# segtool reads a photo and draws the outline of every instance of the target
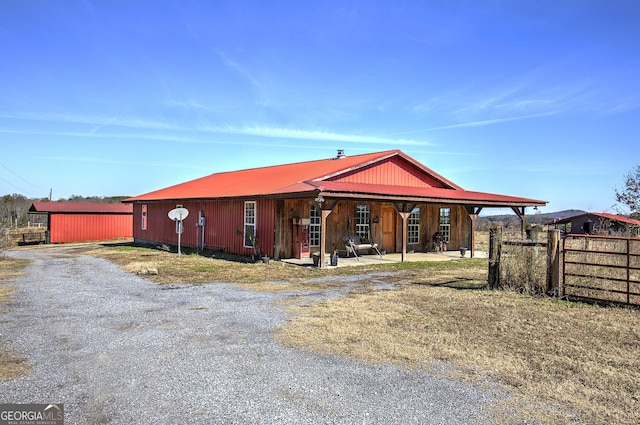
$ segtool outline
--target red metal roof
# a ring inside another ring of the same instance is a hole
[[[358,194],[365,195],[375,195],[390,198],[422,200],[444,201],[454,203],[471,203],[477,206],[487,205],[488,206],[500,205],[511,206],[532,206],[536,205],[543,206],[547,201],[482,192],[468,191],[461,189],[455,189],[393,186],[381,185],[367,185],[350,183],[328,182],[322,182],[317,187],[323,192],[328,192],[332,194],[347,193],[354,195]]]
[[[130,204],[82,203],[58,202],[34,202],[28,211],[32,212],[55,213],[83,213],[106,214],[133,214],[133,206]]]
[[[398,150],[382,152],[282,165],[214,174],[127,199],[123,202],[226,198],[236,198],[260,196],[281,196],[307,193],[311,195],[329,191],[334,195],[367,194],[381,197],[388,196],[408,198],[420,198],[424,200],[446,200],[473,203],[477,205],[519,205],[546,205],[544,201],[478,192],[469,192]],[[400,160],[419,174],[427,177],[421,187],[334,181],[344,177],[390,160]]]
[[[633,219],[623,216],[619,215],[600,212],[589,212],[566,218],[552,221],[545,223],[545,225],[561,224],[568,223],[572,221],[577,218],[589,216],[594,216],[616,221],[621,223],[625,223],[640,226],[640,220]]]

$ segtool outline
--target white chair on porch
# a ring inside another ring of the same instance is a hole
[[[363,242],[359,236],[355,235],[353,236],[349,236],[344,239],[347,256],[348,258],[352,252],[359,262],[358,250],[369,250],[374,249],[381,258],[382,254],[379,249],[378,244],[373,242]]]

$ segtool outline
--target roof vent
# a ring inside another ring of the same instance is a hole
[[[336,159],[341,159],[345,158],[345,154],[343,149],[338,149]]]

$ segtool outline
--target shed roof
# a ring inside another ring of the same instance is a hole
[[[34,202],[28,212],[57,213],[63,213],[67,214],[74,213],[113,214],[133,214],[133,206],[130,204],[117,204],[95,203],[82,203],[60,202]]]
[[[622,223],[640,226],[640,220],[633,219],[620,215],[612,214],[601,212],[589,212],[561,219],[555,220],[545,223],[545,225],[562,224],[571,222],[574,220],[587,217],[592,216],[603,218],[609,220],[616,221]]]
[[[546,201],[487,193],[466,191],[459,186],[399,150],[390,150],[381,152],[258,168],[229,172],[218,173],[127,199],[123,202],[199,199],[265,197],[313,196],[318,195],[347,198],[369,198],[420,201],[447,201],[457,203],[466,203],[481,206],[514,206],[545,205]],[[342,177],[376,166],[391,159],[398,159],[409,166],[428,181],[420,187],[340,181]]]

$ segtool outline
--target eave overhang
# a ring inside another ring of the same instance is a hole
[[[544,206],[548,203],[542,200],[455,189],[407,187],[351,183],[306,181],[266,194],[259,194],[227,197],[207,198],[189,198],[134,201],[148,203],[161,202],[209,201],[214,200],[299,199],[314,199],[321,195],[324,199],[346,200],[356,200],[386,202],[406,202],[451,204],[481,207],[504,208],[538,206]]]

